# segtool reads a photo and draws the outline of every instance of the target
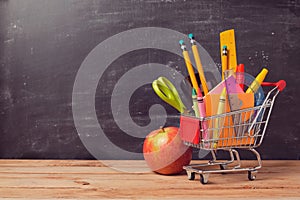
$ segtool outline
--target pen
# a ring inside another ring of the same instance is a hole
[[[188,72],[192,83],[193,89],[194,87],[197,91],[199,89],[198,85],[195,75],[193,67],[191,63],[189,55],[187,50],[186,49],[186,45],[185,45],[183,40],[180,40],[179,43],[181,46],[182,51],[183,55],[186,65]]]
[[[199,76],[202,86],[202,88],[205,96],[208,92],[208,89],[207,84],[204,73],[200,58],[198,50],[195,39],[194,40],[194,36],[191,32],[188,36],[190,38],[190,42],[192,46],[192,50],[194,57],[196,65],[198,70]]]
[[[227,69],[228,71],[228,56],[227,58],[228,54],[227,47],[225,44],[222,49],[222,80],[224,80],[224,74]]]

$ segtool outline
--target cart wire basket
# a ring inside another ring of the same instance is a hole
[[[256,180],[257,170],[262,167],[261,155],[254,149],[260,146],[263,140],[275,100],[278,94],[285,88],[286,84],[285,80],[281,80],[276,83],[262,83],[262,86],[274,86],[267,94],[263,103],[259,106],[243,109],[203,118],[187,115],[180,115],[180,135],[185,145],[200,149],[209,150],[213,158],[208,163],[200,164],[194,164],[182,167],[186,170],[189,180],[195,180],[195,174],[200,174],[200,182],[204,184],[208,183],[209,174],[214,173],[240,172],[244,171],[248,171],[248,180]],[[257,165],[252,167],[242,167],[242,163],[238,151],[235,149],[246,149],[253,153],[256,157]],[[217,160],[216,152],[219,150],[228,151],[230,158],[229,160],[221,161]],[[219,168],[211,169],[211,166],[219,166]]]

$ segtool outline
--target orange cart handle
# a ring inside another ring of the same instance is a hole
[[[277,88],[280,92],[283,91],[286,86],[286,81],[284,80],[279,80],[279,81],[275,83],[271,82],[264,82],[260,85],[265,86],[272,86],[277,87]]]

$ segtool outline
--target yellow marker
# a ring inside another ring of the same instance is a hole
[[[247,90],[246,93],[255,93],[258,89],[261,84],[265,78],[268,72],[269,71],[265,68],[264,67],[260,73],[259,73],[255,79],[251,84]]]
[[[213,148],[217,148],[218,140],[217,140],[223,129],[222,129],[224,121],[225,115],[224,117],[220,117],[218,116],[215,120],[215,124],[213,134],[214,142],[213,144]],[[218,115],[225,113],[226,94],[226,86],[222,91],[221,95],[220,96],[218,107],[217,114]]]
[[[193,34],[189,34],[190,41],[192,45],[192,49],[195,61],[198,71],[200,79],[202,85],[202,89],[204,93],[205,96],[208,92],[208,89],[207,84],[204,73],[200,58],[198,50],[196,43],[196,40],[195,42]]]
[[[228,56],[227,47],[225,44],[222,49],[222,54],[221,58],[222,64],[222,80],[224,80],[224,74],[227,69],[228,71]]]
[[[232,29],[220,33],[220,48],[221,58],[222,56],[222,49],[225,44],[227,46],[228,56],[228,68],[226,69],[233,69],[235,73],[236,69],[237,63],[236,49],[235,38],[234,30]]]
[[[186,65],[188,72],[192,83],[193,89],[194,87],[197,92],[198,90],[198,83],[196,79],[193,67],[191,63],[189,55],[183,40],[180,40],[179,43],[180,43],[183,55]]]

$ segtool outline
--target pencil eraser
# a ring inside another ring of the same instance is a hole
[[[181,45],[185,44],[184,43],[184,40],[180,40],[179,43]]]
[[[187,35],[189,36],[188,37],[191,39],[195,38],[193,37],[195,36],[191,33]]]

